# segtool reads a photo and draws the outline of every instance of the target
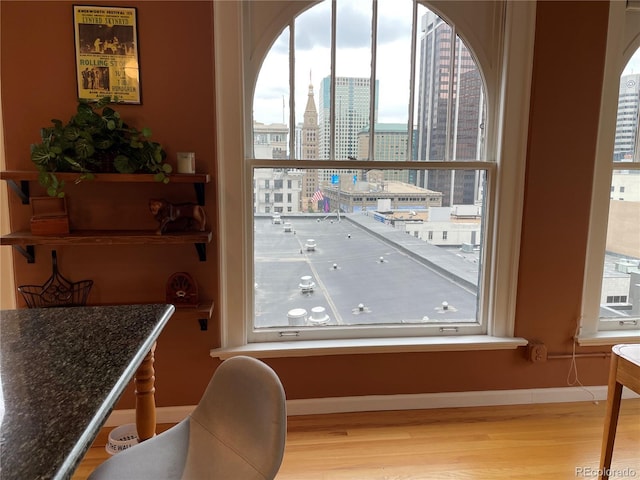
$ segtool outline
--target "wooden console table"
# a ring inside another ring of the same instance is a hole
[[[608,385],[607,405],[600,463],[599,478],[603,480],[609,479],[615,437],[623,386],[627,387],[633,391],[640,394],[640,344],[622,344],[613,346],[612,352]]]

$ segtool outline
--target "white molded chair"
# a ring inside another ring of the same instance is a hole
[[[276,475],[283,459],[286,437],[286,407],[284,390],[276,373],[264,363],[251,357],[239,356],[225,360],[216,370],[198,405],[190,416],[167,431],[115,455],[96,468],[88,479],[95,480],[193,479],[198,480],[272,480]]]

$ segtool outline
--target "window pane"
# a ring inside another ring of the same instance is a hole
[[[484,116],[486,107],[482,81],[479,70],[471,54],[460,37],[456,36],[454,72],[454,87],[452,111],[452,127],[449,134],[450,138],[449,143],[450,147],[449,160],[479,160],[484,158],[482,129],[485,120]]]
[[[287,27],[278,38],[272,47],[264,61],[257,81],[253,107],[254,149],[254,158],[265,159],[288,159],[289,109],[289,28]]]
[[[317,170],[256,168],[254,172],[255,199],[254,242],[255,328],[264,328],[391,325],[397,326],[477,324],[484,205],[455,205],[451,208],[442,206],[442,194],[405,183],[409,170],[373,170],[365,171],[340,170],[307,201],[300,196],[306,176],[317,175]],[[282,190],[263,188],[266,179],[272,179],[268,185],[276,185],[275,180],[283,180]],[[484,171],[473,171],[473,177],[484,177]],[[277,203],[276,198],[291,199],[291,203]],[[467,171],[457,170],[455,176],[465,176]],[[292,212],[274,217],[273,212]]]
[[[600,318],[621,321],[640,318],[640,170],[614,170],[612,178],[612,190],[609,211],[604,272],[601,297]]]
[[[331,2],[323,2],[299,15],[295,22],[295,66],[296,118],[296,159],[306,159],[315,160],[319,158],[318,144],[319,140],[318,115],[318,90],[319,80],[330,75],[331,69]]]
[[[477,66],[473,57],[458,35],[454,35],[452,28],[434,13],[427,11],[421,17],[419,76],[420,95],[418,101],[417,121],[418,125],[418,145],[417,158],[421,160],[477,160],[483,158],[483,138],[482,131],[486,107],[482,80]]]
[[[323,129],[330,130],[329,118],[331,89],[335,87],[335,130],[333,159],[341,159],[355,158],[357,154],[357,135],[359,131],[370,124],[372,35],[372,0],[367,0],[337,1],[336,28],[336,73],[335,86],[331,86],[330,77],[323,77],[320,89],[321,102],[320,121]],[[325,133],[321,141],[321,158],[327,159],[331,158],[329,140],[331,135]]]
[[[406,125],[408,121],[411,61],[411,46],[413,2],[409,0],[380,0],[378,4],[378,17],[376,55],[376,77],[379,83],[379,90],[378,122],[383,123],[400,123]]]
[[[640,319],[640,170],[636,168],[640,159],[639,121],[640,103],[640,49],[638,49],[628,63],[620,79],[615,140],[614,144],[613,167],[606,241],[606,246],[600,302],[600,330],[627,328],[636,328]],[[630,162],[623,166],[622,162]]]

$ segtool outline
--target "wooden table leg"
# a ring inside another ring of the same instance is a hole
[[[139,441],[144,441],[154,436],[156,428],[155,392],[155,388],[154,384],[155,380],[153,363],[154,359],[155,343],[144,359],[137,371],[134,379],[136,400],[136,424]]]
[[[619,356],[614,353],[611,357],[608,385],[607,404],[602,444],[599,474],[599,479],[604,480],[608,480],[612,460],[612,456],[619,414],[623,385],[617,381],[617,373]]]

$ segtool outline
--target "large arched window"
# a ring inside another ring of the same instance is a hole
[[[269,2],[245,2],[239,15],[244,31],[237,46],[244,50],[244,163],[241,168],[242,193],[226,192],[243,204],[238,224],[228,223],[223,242],[237,233],[242,242],[228,242],[222,280],[231,297],[241,290],[242,303],[225,306],[246,320],[242,327],[229,321],[227,343],[223,328],[223,348],[259,342],[350,339],[434,338],[436,343],[451,342],[451,337],[474,337],[454,342],[479,345],[494,342],[500,348],[513,348],[523,342],[513,339],[513,312],[521,206],[527,116],[535,5],[531,3],[485,2],[474,4],[439,4],[441,11],[414,0],[327,0],[269,8]],[[232,263],[242,267],[243,279],[231,269]],[[224,179],[225,184],[238,178],[229,172]],[[514,82],[505,87],[507,76]]]
[[[640,102],[640,9],[637,5],[611,2],[607,62],[601,119],[598,156],[596,163],[591,220],[589,250],[587,258],[580,340],[584,345],[625,341],[640,337],[640,132],[639,124]]]

